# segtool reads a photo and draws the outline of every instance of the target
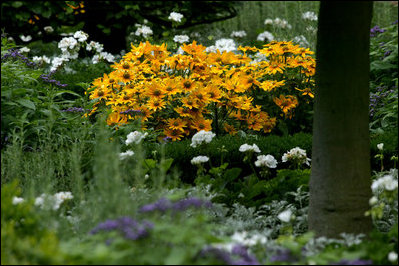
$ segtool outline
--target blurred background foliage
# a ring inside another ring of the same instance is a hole
[[[309,11],[318,12],[319,2],[315,1],[45,1],[41,2],[31,1],[3,1],[1,5],[1,17],[2,29],[15,39],[22,33],[29,34],[34,38],[39,37],[46,43],[54,40],[59,41],[59,34],[82,30],[91,36],[95,36],[96,41],[103,43],[106,50],[112,53],[118,53],[122,50],[127,48],[126,38],[133,29],[135,24],[149,23],[154,32],[154,41],[170,34],[174,29],[207,33],[210,40],[215,38],[209,32],[220,32],[220,35],[230,35],[231,31],[245,30],[248,38],[254,40],[259,33],[265,30],[264,22],[266,18],[290,18],[289,22],[292,26],[292,32],[296,32],[298,35],[306,32],[304,23],[301,23],[303,13]],[[375,1],[372,26],[376,25],[387,26],[398,18],[397,2],[398,1]],[[171,11],[182,13],[184,17],[181,23],[173,24],[168,18]],[[55,31],[51,33],[47,33],[42,30],[46,26],[52,26]]]

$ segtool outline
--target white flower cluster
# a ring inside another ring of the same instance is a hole
[[[67,52],[68,51],[74,50],[75,48],[79,47],[77,40],[73,37],[64,37],[58,44],[58,48],[60,48],[63,53]]]
[[[30,50],[31,49],[27,47],[23,47],[19,49],[19,52],[24,53],[28,53]]]
[[[69,61],[69,59],[65,57],[54,57],[51,62],[52,65],[51,66],[50,70],[51,72],[57,70],[59,66],[61,66],[64,62]]]
[[[94,50],[95,51],[98,53],[101,53],[103,50],[103,45],[97,42],[93,41],[91,41],[91,42],[87,44],[86,49],[88,51]]]
[[[240,232],[234,232],[234,233],[231,237],[231,242],[220,244],[214,244],[211,246],[225,250],[229,252],[232,252],[234,246],[238,244],[244,245],[248,247],[253,246],[259,243],[261,244],[265,244],[268,240],[266,236],[262,234],[254,234],[251,236],[249,236],[248,232],[244,231]]]
[[[46,33],[50,33],[54,32],[54,28],[53,30],[52,26],[46,26],[43,28]]]
[[[195,148],[203,143],[209,143],[213,140],[212,139],[217,135],[211,131],[208,131],[202,130],[193,135],[191,144],[189,145],[194,148]]]
[[[46,207],[50,207],[51,209],[55,210],[59,209],[60,205],[66,200],[73,199],[73,196],[71,192],[59,192],[53,195],[48,195],[44,193],[35,199],[35,204],[36,206],[40,206],[42,208]]]
[[[168,18],[170,20],[177,22],[181,22],[181,20],[184,16],[180,13],[176,12],[171,12]]]
[[[129,157],[134,155],[134,152],[130,150],[125,151],[127,152],[123,152],[119,154],[120,161],[121,160],[123,160]]]
[[[133,143],[139,144],[148,134],[147,132],[143,133],[142,133],[138,131],[136,131],[129,133],[127,136],[127,140],[125,142],[126,145]]]
[[[21,35],[19,36],[22,41],[24,42],[28,42],[32,40],[32,37],[30,35],[24,36],[25,35]]]
[[[204,163],[208,161],[209,161],[209,157],[205,156],[196,156],[198,157],[194,157],[191,161],[191,164],[196,165],[200,165],[198,164]]]
[[[294,147],[296,148],[293,148],[289,151],[288,152],[283,154],[282,158],[282,162],[292,161],[296,161],[301,164],[306,163],[307,165],[311,165],[308,163],[312,160],[311,159],[307,158],[306,151],[298,147]]]
[[[51,62],[50,58],[46,57],[48,56],[42,55],[44,56],[34,56],[32,59],[33,62],[39,64],[44,64],[42,63],[50,64]]]
[[[252,62],[251,60],[250,64],[254,64],[258,63],[262,61],[267,61],[267,57],[263,54],[258,52],[254,55],[249,56],[252,58]]]
[[[304,29],[307,31],[313,34],[315,34],[317,32],[317,28],[316,28],[312,26],[308,26]]]
[[[135,25],[137,28],[136,32],[135,33],[136,36],[138,36],[142,35],[145,39],[149,37],[149,36],[153,34],[153,33],[152,29],[148,26],[139,24],[135,24]]]
[[[281,221],[285,222],[289,222],[291,220],[292,216],[292,211],[289,209],[288,209],[284,211],[279,214],[278,217]]]
[[[318,19],[317,14],[315,14],[315,13],[311,11],[308,11],[302,14],[302,19],[307,20],[313,21],[317,21]]]
[[[376,180],[374,180],[371,186],[372,191],[375,192],[379,190],[379,189],[383,189],[388,191],[392,191],[398,188],[398,179],[396,175],[396,179],[393,174],[387,174]]]
[[[95,64],[99,62],[101,60],[105,60],[109,62],[114,62],[115,60],[115,56],[110,53],[106,52],[100,52],[100,53],[93,56],[92,60],[93,64]]]
[[[247,151],[251,152],[255,152],[259,153],[261,152],[259,148],[256,144],[251,145],[247,144],[244,144],[240,146],[239,151],[242,152],[247,152]]]
[[[266,19],[264,22],[265,25],[273,25],[280,28],[284,28],[291,29],[292,27],[288,22],[287,20],[278,18],[273,19],[275,20],[270,19]]]
[[[275,168],[277,167],[277,163],[278,163],[276,159],[271,155],[260,155],[258,156],[257,157],[257,161],[255,161],[255,165],[258,167],[262,167]]]
[[[243,31],[233,31],[230,36],[230,37],[234,38],[234,37],[238,38],[242,38],[247,36],[246,32],[242,30]]]
[[[177,35],[175,36],[174,36],[173,40],[175,41],[173,42],[184,43],[189,41],[189,36],[185,35]]]
[[[19,204],[25,201],[24,200],[23,198],[14,196],[12,199],[12,204],[15,205]]]
[[[263,41],[261,42],[265,41],[265,40],[269,42],[275,39],[273,35],[268,31],[265,31],[261,33],[257,36],[257,40],[259,41]]]
[[[80,42],[85,42],[88,38],[88,34],[82,31],[76,31],[73,36],[76,39]]]
[[[305,36],[301,35],[299,36],[297,36],[293,38],[293,42],[300,44],[300,46],[307,47],[309,46],[309,42],[307,40]]]
[[[215,45],[210,46],[206,48],[206,52],[213,52],[215,53],[218,49],[221,53],[224,51],[229,52],[238,50],[237,49],[236,44],[234,40],[232,39],[223,38],[218,40],[215,43]]]

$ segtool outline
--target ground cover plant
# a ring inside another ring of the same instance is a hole
[[[374,15],[370,32],[370,134],[371,196],[367,215],[374,225],[369,235],[344,233],[336,237],[318,236],[308,228],[309,182],[312,169],[312,137],[313,101],[315,97],[316,41],[319,2],[246,2],[222,4],[205,3],[203,8],[208,10],[207,16],[197,14],[188,1],[169,2],[157,11],[158,2],[126,2],[106,3],[97,9],[113,8],[116,18],[106,17],[102,23],[88,20],[94,7],[85,1],[47,2],[40,7],[33,2],[7,1],[2,4],[2,21],[7,18],[2,34],[1,61],[2,90],[1,97],[1,264],[147,264],[298,265],[347,265],[398,264],[398,259],[397,26],[397,2],[374,3]],[[112,31],[118,32],[120,49],[101,41],[115,35]],[[137,24],[120,26],[120,21],[130,14]],[[17,16],[3,15],[3,10],[14,10]],[[93,22],[97,30],[85,31]],[[214,14],[224,9],[223,19]],[[258,13],[256,20],[252,19],[254,10]]]

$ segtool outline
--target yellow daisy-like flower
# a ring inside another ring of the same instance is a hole
[[[166,107],[166,102],[161,99],[157,98],[152,98],[147,102],[147,106],[150,110],[156,112],[154,111],[160,110]]]
[[[182,130],[180,131],[184,132],[184,130],[183,128],[187,126],[187,122],[183,120],[180,118],[171,118],[167,120],[167,127],[171,129]]]
[[[298,105],[298,101],[296,97],[291,95],[283,96],[285,95],[280,95],[280,97],[278,98],[274,98],[273,100],[281,109],[285,115],[289,114],[289,117],[291,117],[290,112],[293,109]]]
[[[182,131],[178,129],[174,129],[168,128],[164,130],[164,134],[168,137],[169,137],[173,140],[171,141],[182,140],[180,139],[184,136],[184,132],[182,132]]]
[[[115,111],[117,112],[113,112],[108,116],[106,121],[109,126],[115,126],[115,125],[119,126],[127,123],[127,119],[126,115],[124,115],[120,114],[120,111]]]
[[[184,107],[186,107],[190,109],[195,108],[199,108],[199,104],[198,104],[197,100],[190,96],[186,97],[185,97],[181,99],[181,101]]]
[[[192,123],[190,127],[193,129],[196,129],[198,131],[204,130],[207,131],[211,131],[212,129],[212,125],[211,127],[212,121],[212,120],[201,118],[203,117],[200,117],[192,121]]]

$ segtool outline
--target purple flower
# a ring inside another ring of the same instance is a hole
[[[240,260],[233,262],[233,265],[260,265],[260,264],[256,258],[248,253],[248,251],[246,247],[242,245],[235,245],[232,250],[232,254],[237,255],[238,255],[242,258]]]
[[[152,212],[157,210],[163,212],[167,211],[168,210],[172,207],[172,203],[168,199],[164,198],[162,198],[157,201],[157,202],[150,204],[145,205],[140,208],[139,211],[142,212],[146,213],[147,212]]]
[[[9,58],[18,59],[22,60],[27,66],[32,67],[36,66],[36,64],[35,63],[30,61],[27,57],[21,54],[20,54],[19,50],[14,48],[10,48],[7,53],[3,56],[1,57],[1,61],[5,60]]]
[[[377,25],[373,27],[370,31],[370,36],[373,37],[377,36],[380,33],[382,33],[386,31],[385,29],[382,29]]]
[[[90,109],[86,109],[78,107],[70,107],[67,109],[60,110],[63,112],[81,113],[83,112],[90,111]]]
[[[141,110],[129,109],[128,110],[122,111],[121,110],[120,114],[126,114],[137,113],[141,113]]]
[[[55,72],[53,71],[46,75],[46,74],[39,75],[41,76],[39,77],[43,79],[42,80],[48,83],[53,84],[54,84],[59,87],[65,87],[69,85],[67,84],[62,84],[58,81],[54,79],[50,79],[50,78]]]
[[[127,239],[131,240],[135,240],[146,237],[149,233],[149,230],[153,229],[153,224],[148,221],[143,221],[141,224],[135,220],[129,217],[122,217],[115,220],[108,220],[100,224],[92,230],[91,229],[90,234],[96,234],[101,231],[118,231]]]
[[[233,265],[234,262],[233,261],[229,252],[226,251],[218,248],[212,247],[204,247],[199,254],[199,257],[203,257],[202,258],[211,256],[223,262],[228,265]]]
[[[161,212],[165,212],[168,210],[172,209],[176,212],[180,211],[184,211],[189,208],[192,207],[198,208],[202,207],[206,207],[208,208],[212,207],[212,203],[208,201],[205,201],[201,199],[193,197],[193,198],[182,199],[174,203],[173,203],[169,200],[165,198],[160,198],[157,202],[150,204],[145,205],[140,208],[139,211],[144,213],[148,212],[152,212],[157,210]]]

